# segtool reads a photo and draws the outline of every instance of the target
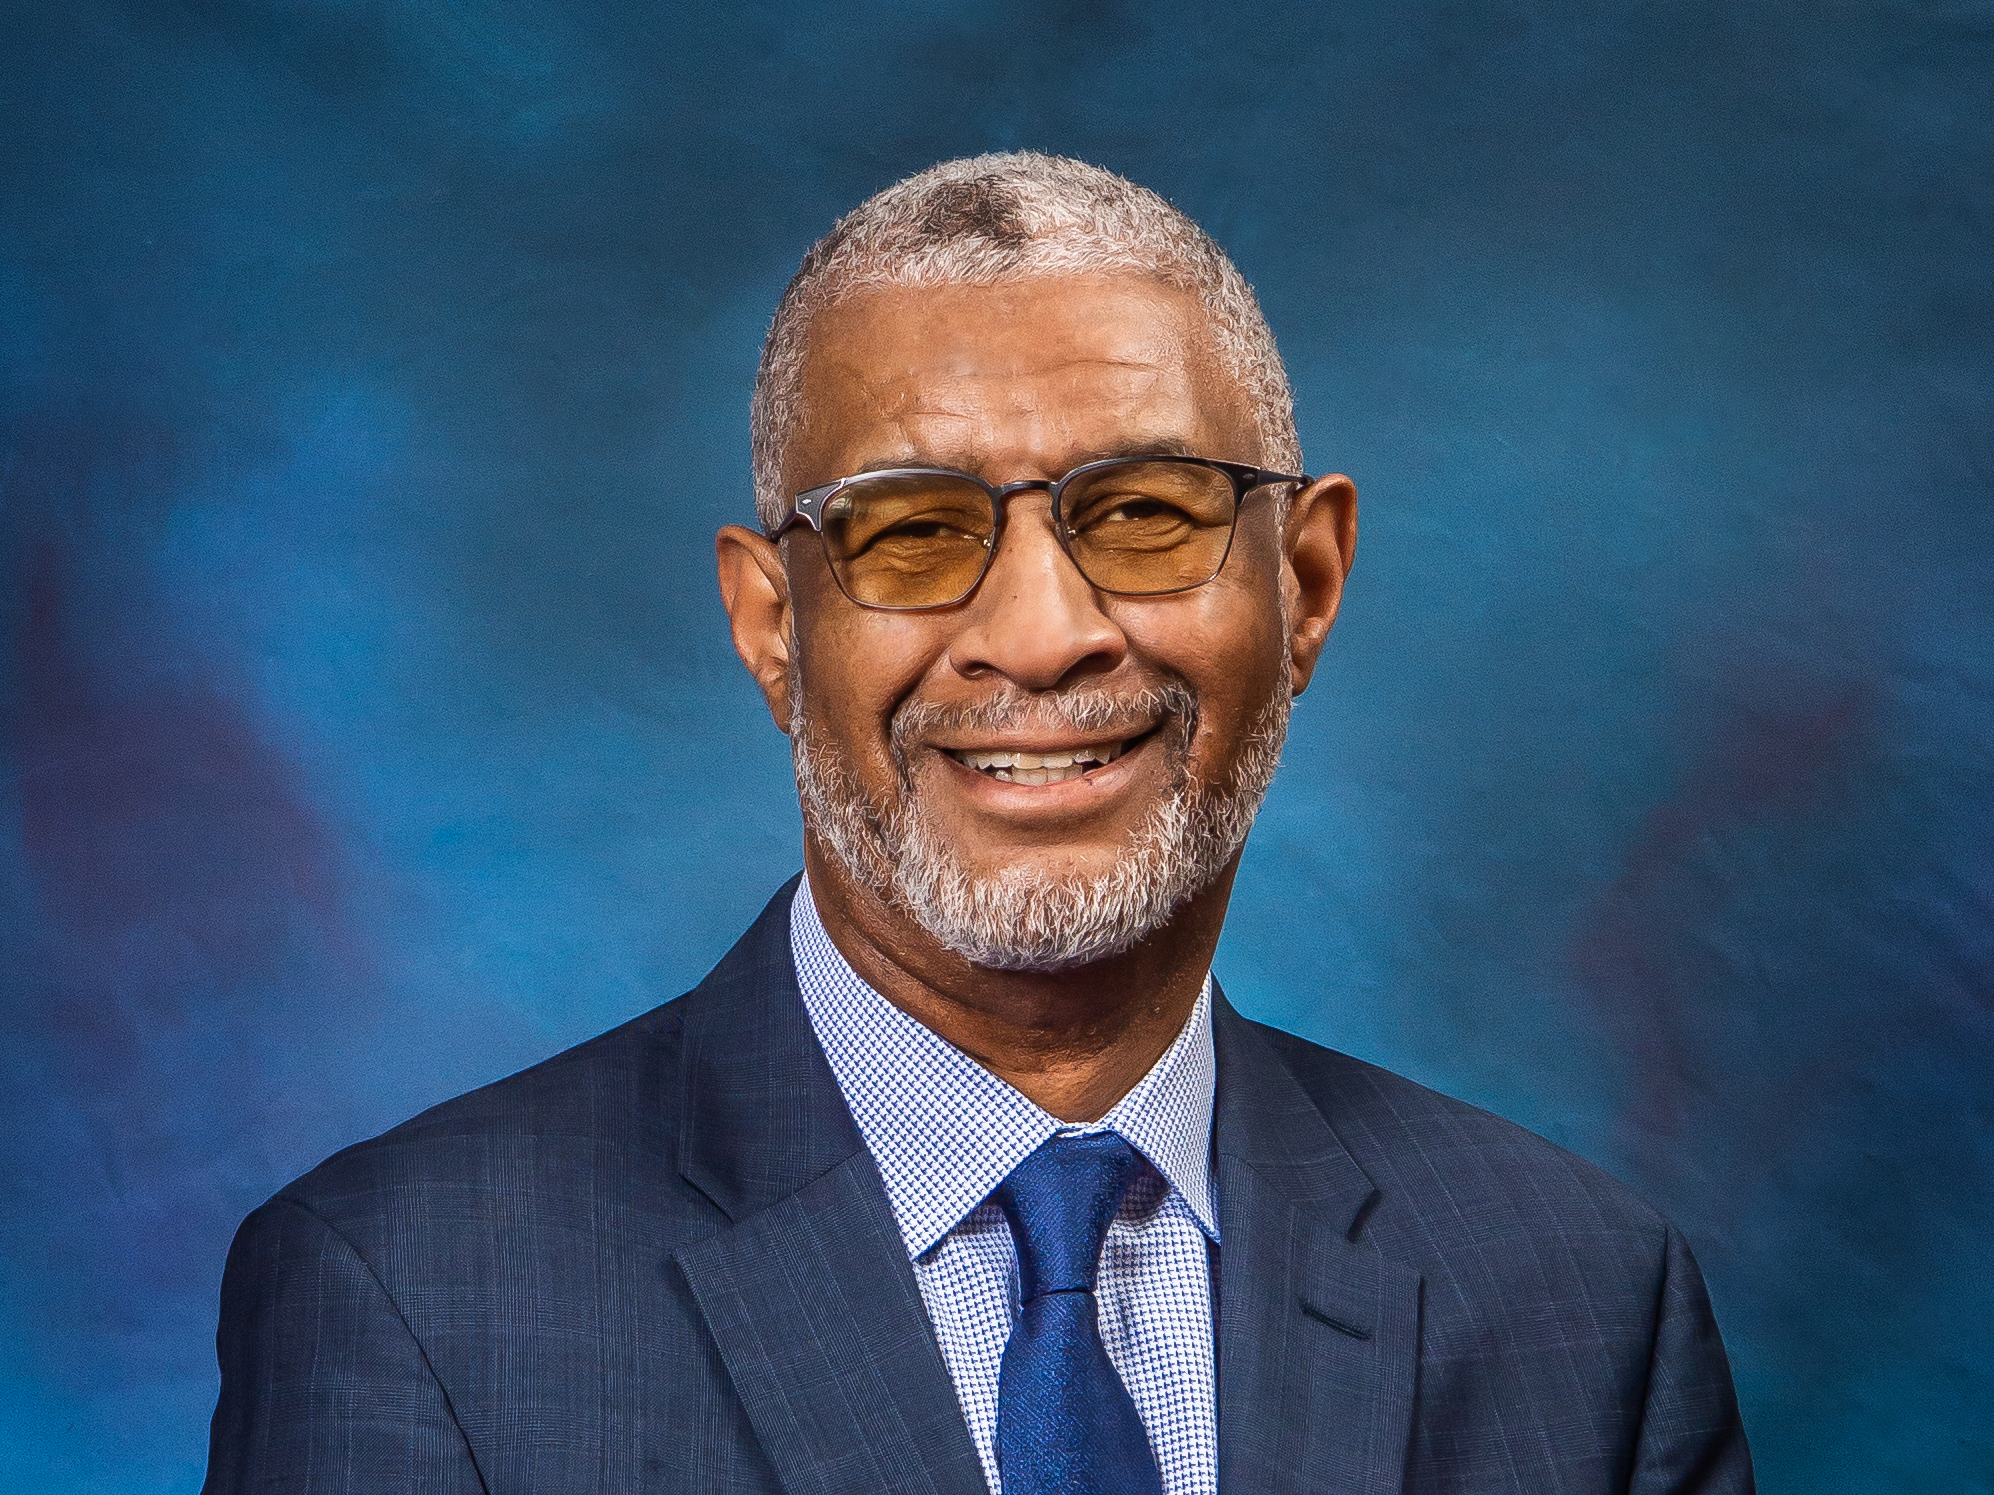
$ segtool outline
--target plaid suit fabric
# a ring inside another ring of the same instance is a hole
[[[544,1064],[441,1106],[314,1169],[248,1218],[229,1256],[217,1343],[222,1373],[206,1490],[368,1495],[388,1490],[524,1495],[726,1492],[743,1495],[979,1495],[986,1483],[884,1189],[801,1006],[787,935],[791,885],[696,991]],[[1610,1178],[1526,1132],[1379,1070],[1241,1019],[1214,991],[1215,1153],[1225,1214],[1218,1317],[1220,1486],[1230,1495],[1402,1490],[1422,1495],[1742,1495],[1751,1471],[1723,1356],[1696,1269],[1678,1234]]]

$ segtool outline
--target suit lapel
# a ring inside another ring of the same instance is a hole
[[[1218,1068],[1215,1132],[1222,1233],[1219,1274],[1220,1488],[1230,1495],[1381,1495],[1401,1488],[1417,1370],[1421,1282],[1415,1271],[1387,1261],[1357,1236],[1376,1191],[1268,1042],[1218,996],[1214,1015]]]
[[[758,1437],[789,1495],[985,1495],[981,1470],[876,1168],[861,1140],[803,1011],[788,944],[790,884],[685,1004],[681,1174],[729,1218],[729,1227],[675,1254]]]

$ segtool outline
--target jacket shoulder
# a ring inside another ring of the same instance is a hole
[[[676,1142],[683,996],[507,1077],[442,1102],[373,1138],[345,1147],[279,1191],[273,1200],[301,1205],[344,1234],[401,1200],[449,1212],[452,1200],[481,1214],[529,1178],[538,1189],[551,1180],[593,1178],[605,1169],[670,1162]]]
[[[1472,1234],[1605,1232],[1635,1234],[1659,1250],[1671,1224],[1634,1191],[1600,1167],[1516,1123],[1370,1063],[1257,1022],[1252,1027],[1281,1060],[1352,1155],[1390,1199],[1410,1201],[1422,1219],[1447,1223]]]
[[[420,1241],[433,1259],[440,1244],[486,1251],[494,1235],[573,1254],[587,1233],[572,1230],[575,1221],[593,1221],[593,1238],[623,1240],[635,1250],[714,1228],[721,1210],[681,1176],[679,1150],[697,1099],[724,1109],[734,1098],[691,1074],[690,1054],[700,1048],[762,1052],[793,1041],[800,1014],[787,935],[792,879],[698,985],[683,995],[525,1070],[431,1108],[395,1128],[339,1152],[280,1192],[274,1200],[309,1211],[364,1253],[370,1243],[387,1252]]]

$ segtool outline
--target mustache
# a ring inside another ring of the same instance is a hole
[[[1168,726],[1177,742],[1187,742],[1195,735],[1199,714],[1198,697],[1184,682],[1172,680],[1130,691],[1112,691],[1092,684],[1032,693],[1009,686],[982,702],[949,706],[910,700],[896,710],[890,723],[890,749],[902,776],[906,777],[912,745],[927,735],[1009,731],[1030,728],[1134,736],[1160,724]]]

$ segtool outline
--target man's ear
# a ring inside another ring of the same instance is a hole
[[[721,599],[730,619],[731,634],[737,652],[762,692],[775,723],[786,734],[790,728],[790,677],[793,666],[791,601],[788,580],[777,543],[739,524],[723,527],[716,536],[716,559]]]
[[[1352,480],[1341,474],[1327,474],[1303,488],[1290,502],[1284,533],[1284,588],[1289,611],[1295,694],[1299,696],[1308,685],[1338,611],[1357,540],[1357,494]]]

